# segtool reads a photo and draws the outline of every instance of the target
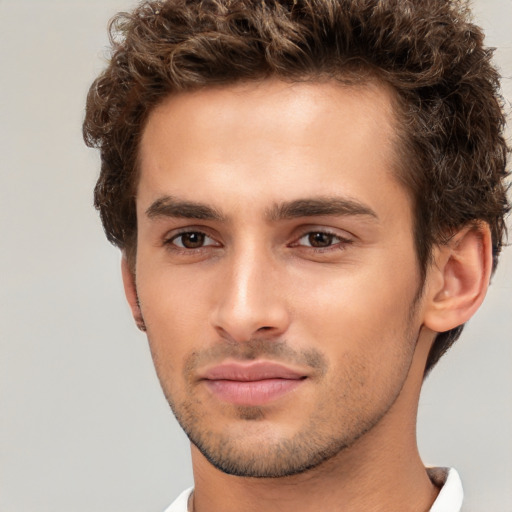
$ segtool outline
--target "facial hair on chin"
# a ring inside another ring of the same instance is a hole
[[[205,413],[200,399],[194,395],[194,376],[197,368],[207,364],[218,363],[228,358],[243,361],[265,358],[285,363],[299,364],[310,368],[313,375],[320,381],[328,372],[327,358],[318,350],[313,348],[300,352],[293,349],[285,342],[261,338],[250,340],[245,343],[229,342],[219,343],[200,352],[194,352],[187,357],[183,372],[188,396],[178,404],[162,381],[166,397],[178,421],[190,440],[213,466],[225,473],[237,476],[260,478],[275,478],[289,476],[307,471],[330,459],[349,446],[375,426],[394,403],[402,388],[403,382],[387,400],[381,409],[373,414],[362,414],[357,409],[340,411],[335,423],[346,426],[338,432],[333,430],[332,418],[322,415],[322,404],[318,405],[319,413],[309,418],[308,422],[291,437],[261,441],[254,448],[243,434],[234,435],[232,431],[224,430],[217,431],[209,426],[209,419]],[[358,373],[351,364],[346,364],[347,371],[336,380],[336,385],[326,393],[325,402],[338,399],[337,393],[357,395],[355,379]],[[266,418],[262,408],[238,406],[235,413],[238,419],[254,426]],[[408,362],[404,360],[406,375],[412,359],[412,354]],[[405,336],[410,337],[410,331]]]

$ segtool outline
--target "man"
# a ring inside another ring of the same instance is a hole
[[[143,4],[132,13],[119,15],[112,24],[113,53],[109,66],[90,88],[84,131],[86,142],[101,149],[102,171],[94,195],[109,240],[120,247],[126,295],[138,327],[146,333],[163,392],[191,442],[195,487],[184,492],[167,511],[260,511],[459,511],[463,492],[455,470],[425,468],[418,453],[415,430],[417,405],[423,379],[453,342],[482,302],[503,241],[508,208],[504,183],[507,148],[502,135],[504,119],[498,92],[499,81],[479,29],[470,23],[464,5],[443,1],[273,0],[174,0]]]

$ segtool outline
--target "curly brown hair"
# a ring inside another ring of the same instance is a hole
[[[505,237],[505,217],[510,208],[507,199],[505,181],[508,149],[503,134],[505,120],[499,88],[499,74],[491,63],[492,49],[484,47],[482,30],[473,24],[466,4],[461,1],[431,0],[167,0],[145,2],[130,13],[119,13],[109,24],[112,52],[108,66],[92,85],[88,95],[83,132],[86,143],[101,150],[101,173],[95,188],[95,206],[100,212],[107,239],[135,258],[137,230],[135,206],[138,145],[149,113],[165,98],[174,93],[209,86],[276,77],[288,81],[322,80],[361,81],[376,79],[390,85],[395,92],[399,127],[401,170],[397,173],[413,197],[415,214],[415,242],[420,268],[424,279],[434,244],[445,243],[456,230],[472,222],[483,221],[488,223],[492,232],[494,268]],[[426,374],[458,337],[463,326],[438,335],[428,358]]]

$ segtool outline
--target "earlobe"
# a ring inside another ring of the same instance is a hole
[[[425,326],[436,332],[444,332],[463,324],[470,319],[482,303],[488,288],[492,267],[492,247],[490,229],[486,223],[481,222],[465,227],[455,234],[447,244],[438,246],[435,251],[434,262],[429,271],[428,278],[427,299],[424,321]]]
[[[142,315],[137,293],[135,279],[135,275],[128,261],[125,253],[123,253],[122,258],[121,266],[124,289],[126,298],[129,304],[132,314],[137,326],[141,331],[146,332],[146,327]]]

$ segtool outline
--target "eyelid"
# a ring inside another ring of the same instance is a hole
[[[311,234],[320,233],[331,236],[339,240],[340,243],[353,243],[355,238],[353,235],[346,231],[328,227],[324,227],[312,225],[310,226],[302,227],[294,238],[295,241],[290,245],[298,245],[298,242],[303,238]]]
[[[293,241],[287,245],[290,247],[301,247],[318,251],[325,251],[347,245],[355,242],[354,235],[344,230],[329,227],[314,225],[301,226],[293,237]],[[219,237],[211,233],[211,230],[204,226],[187,226],[174,229],[165,234],[162,239],[162,245],[169,246],[176,250],[182,250],[187,252],[198,251],[211,247],[222,247],[223,245],[218,239]],[[176,244],[175,240],[188,233],[199,233],[205,236],[208,243],[197,248],[187,248]],[[301,244],[300,240],[309,235],[315,233],[320,233],[331,236],[335,239],[331,245],[324,247],[317,247]]]
[[[181,250],[191,252],[191,251],[204,249],[208,247],[220,247],[221,243],[209,232],[209,230],[202,227],[189,226],[181,228],[175,229],[167,233],[163,238],[163,246],[172,246],[177,250]],[[183,247],[174,243],[175,240],[181,236],[188,234],[189,233],[196,233],[204,235],[206,240],[208,239],[215,243],[208,243],[200,247],[196,248],[189,248]]]
[[[217,245],[214,240],[210,237],[206,235],[204,235],[203,244],[199,247],[190,248],[183,245],[183,242],[181,245],[176,242],[176,240],[178,240],[183,237],[183,236],[192,233],[197,234],[201,234],[203,233],[195,232],[186,232],[174,236],[170,239],[170,243],[173,243],[182,249],[192,250],[211,246],[215,246]],[[208,243],[207,241],[209,240],[213,242],[214,243]]]

